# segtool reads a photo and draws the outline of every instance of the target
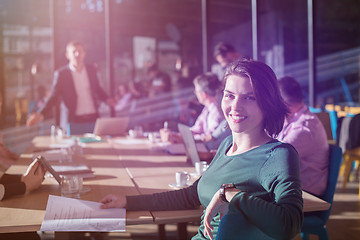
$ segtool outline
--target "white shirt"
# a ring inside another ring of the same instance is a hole
[[[74,84],[77,95],[77,104],[75,114],[79,116],[82,115],[93,114],[97,112],[95,106],[95,104],[92,97],[91,92],[89,80],[85,66],[83,68],[80,72],[76,71],[76,69],[71,65],[69,65],[73,79]]]

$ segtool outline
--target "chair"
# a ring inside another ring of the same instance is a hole
[[[328,107],[324,109],[311,107],[309,105],[309,110],[317,116],[322,123],[326,132],[328,141],[333,141],[337,139],[337,133],[336,135],[338,117],[337,116],[337,112],[329,107],[328,105]]]
[[[347,120],[347,124],[341,123],[341,133],[339,141],[339,145],[343,150],[343,162],[341,168],[340,174],[344,176],[343,184],[342,189],[343,193],[345,191],[347,182],[349,178],[351,170],[353,166],[357,167],[357,173],[356,177],[358,180],[359,174],[360,154],[360,141],[359,137],[360,131],[360,114],[358,114],[353,117],[347,117],[347,119],[344,119],[343,122]],[[359,197],[360,195],[360,187],[359,189]]]
[[[323,111],[315,113],[314,113],[319,119],[323,125],[326,132],[327,138],[328,140],[332,140],[334,139],[332,129],[331,123],[330,116],[329,112]]]
[[[322,211],[312,212],[305,214],[302,228],[301,232],[301,236],[303,240],[309,240],[309,234],[314,234],[319,236],[319,240],[328,240],[328,235],[327,231],[326,226],[327,221],[330,215],[332,206],[328,210]],[[323,196],[318,196],[322,199],[332,204],[340,166],[341,161],[342,157],[342,151],[340,147],[330,144],[329,147],[329,171],[327,187]]]

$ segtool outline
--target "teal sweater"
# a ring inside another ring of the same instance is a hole
[[[205,208],[223,183],[235,183],[240,192],[230,201],[228,214],[223,217],[218,239],[271,239],[290,239],[300,232],[303,218],[302,207],[301,185],[299,175],[299,159],[296,151],[291,145],[282,143],[275,140],[244,153],[233,156],[225,156],[232,144],[232,136],[228,136],[221,144],[210,166],[200,179],[188,188],[179,190],[149,195],[127,197],[128,210],[168,210],[197,208],[201,203]],[[218,214],[212,222],[214,238],[217,234],[220,222]],[[198,233],[192,240],[206,239],[203,234],[203,223],[202,221]]]

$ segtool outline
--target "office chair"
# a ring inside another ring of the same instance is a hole
[[[312,212],[305,214],[302,228],[301,233],[302,240],[309,240],[309,234],[314,234],[319,236],[319,240],[328,240],[328,235],[327,231],[326,226],[327,221],[330,215],[332,206],[328,210],[322,211]],[[332,204],[340,166],[342,158],[342,151],[340,147],[330,144],[329,147],[329,173],[328,177],[327,186],[325,192],[320,198]]]

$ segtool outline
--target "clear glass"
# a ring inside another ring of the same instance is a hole
[[[80,191],[82,187],[82,182],[83,182],[81,177],[73,175],[69,175],[65,176],[62,176],[61,179],[61,196],[72,198],[80,198]]]

